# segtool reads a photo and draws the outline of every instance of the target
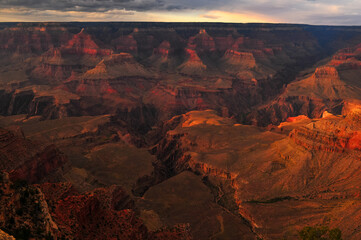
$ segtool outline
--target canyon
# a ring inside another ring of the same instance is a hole
[[[325,226],[341,229],[343,239],[361,239],[361,228],[357,220],[361,215],[361,44],[361,28],[286,24],[166,23],[88,23],[74,22],[70,23],[3,23],[0,27],[0,238],[9,239],[268,239],[300,239],[299,232],[306,226]]]

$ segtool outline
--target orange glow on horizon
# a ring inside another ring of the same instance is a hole
[[[229,22],[233,22],[237,23],[239,22],[243,23],[252,22],[267,22],[271,23],[278,22],[279,20],[258,14],[254,13],[239,13],[223,11],[219,11],[213,10],[215,11],[210,11],[200,17],[204,18],[208,18],[211,21]]]
[[[157,21],[166,22],[213,22],[246,23],[265,22],[269,23],[273,23],[280,22],[280,20],[268,17],[263,15],[250,12],[244,13],[239,13],[223,11],[213,10],[212,11],[202,12],[197,11],[177,12],[167,13],[169,12],[158,12],[156,16],[153,16],[154,13],[148,14]]]
[[[236,23],[259,22],[267,22],[271,23],[280,22],[279,20],[263,15],[250,12],[240,13],[214,10],[210,11],[200,11],[194,10],[174,12],[142,12],[119,10],[113,10],[105,12],[93,12],[61,11],[49,10],[41,11],[31,10],[30,12],[25,9],[17,9],[13,8],[11,9],[0,9],[0,22],[19,21],[19,22],[56,21],[134,21],[166,22],[232,22]]]

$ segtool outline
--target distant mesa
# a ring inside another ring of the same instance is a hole
[[[316,78],[339,78],[339,76],[338,72],[336,68],[331,66],[325,66],[317,68],[314,74]]]
[[[69,54],[84,54],[95,55],[106,56],[112,54],[112,50],[102,49],[100,49],[98,45],[93,41],[91,36],[90,35],[85,33],[84,28],[77,34],[75,34],[65,47],[64,50]]]
[[[199,34],[198,34],[195,36],[189,38],[188,41],[188,48],[196,49],[198,52],[209,51],[214,51],[216,50],[215,45],[216,47],[213,37],[212,37],[207,33],[205,29],[200,29]]]
[[[119,52],[123,52],[130,53],[134,55],[135,55],[139,52],[138,51],[137,41],[134,39],[133,34],[129,34],[129,35],[120,36],[112,41],[112,45],[114,45],[116,50]]]
[[[184,63],[183,63],[179,66],[178,67],[178,71],[185,74],[194,75],[199,75],[206,71],[207,67],[202,61],[199,57],[196,51],[192,49],[187,48],[186,50],[187,58]]]
[[[89,79],[116,79],[121,77],[142,76],[146,77],[151,75],[143,66],[136,62],[134,58],[131,54],[127,53],[121,53],[119,54],[115,54],[108,56],[110,57],[105,58],[92,69],[87,71],[82,78]]]
[[[227,50],[222,58],[223,63],[225,68],[229,70],[239,71],[239,69],[251,69],[255,67],[256,67],[256,61],[252,52],[240,52],[232,50]]]
[[[207,125],[217,125],[215,126],[224,125],[232,125],[234,124],[233,120],[224,118],[218,116],[216,112],[212,110],[206,110],[204,111],[193,111],[183,115],[184,122],[182,123],[182,127],[190,127],[204,124]]]

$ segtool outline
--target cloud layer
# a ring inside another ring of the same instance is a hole
[[[276,22],[299,23],[318,24],[341,25],[360,25],[361,21],[361,2],[358,0],[347,0],[341,1],[337,0],[221,0],[129,0],[0,0],[0,21],[125,21],[200,21],[241,22]]]
[[[0,0],[0,8],[28,8],[40,10],[48,10],[71,11],[94,12],[104,12],[116,9],[122,9],[136,11],[144,11],[159,10],[166,11],[190,9],[206,7],[207,3],[213,6],[218,5],[219,1],[212,0],[208,1],[203,0],[197,1],[191,1],[187,0],[183,1],[165,0]]]

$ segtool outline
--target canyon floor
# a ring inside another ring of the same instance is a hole
[[[236,239],[302,239],[299,233],[306,227],[323,226],[341,231],[343,239],[361,239],[361,86],[361,27],[341,27],[282,24],[162,23],[6,23],[0,25],[0,239],[197,239]]]

